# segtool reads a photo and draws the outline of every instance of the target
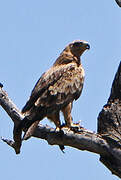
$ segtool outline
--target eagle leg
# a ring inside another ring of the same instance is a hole
[[[66,124],[65,126],[66,126],[70,129],[74,131],[78,131],[79,127],[80,127],[79,124],[74,124],[72,120],[71,112],[72,108],[72,103],[69,103],[67,106],[62,109],[62,110]]]
[[[61,130],[61,126],[60,119],[59,111],[56,112],[52,114],[48,114],[47,117],[50,121],[54,122],[55,126],[56,126],[56,130],[57,132]]]

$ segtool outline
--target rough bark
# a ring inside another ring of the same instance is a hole
[[[113,82],[110,96],[107,103],[99,114],[98,121],[98,133],[95,133],[85,129],[81,127],[76,131],[72,129],[70,130],[66,128],[63,127],[61,131],[57,132],[52,128],[48,126],[39,125],[36,129],[33,135],[34,137],[43,139],[47,141],[49,145],[58,145],[61,147],[65,146],[69,146],[80,150],[86,150],[100,155],[100,160],[107,168],[111,170],[111,172],[121,178],[121,62]],[[7,94],[3,89],[3,87],[1,83],[0,86],[0,104],[3,108],[8,114],[14,123],[14,130],[18,124],[24,117],[15,105],[10,99]],[[20,139],[15,139],[14,135],[14,131],[13,129],[13,137],[14,141],[2,138],[2,140],[12,147],[13,147],[16,153],[20,153],[21,142]]]
[[[115,0],[119,7],[121,7],[121,0]]]
[[[103,108],[98,117],[98,132],[106,141],[112,149],[118,150],[117,151],[117,155],[119,152],[119,156],[120,158],[121,150],[121,61],[118,70],[116,74],[113,82],[110,96],[107,103]],[[101,154],[100,159],[114,174],[120,174],[120,178],[121,176],[121,161],[115,155],[109,156],[102,156]]]

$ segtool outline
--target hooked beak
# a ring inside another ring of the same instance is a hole
[[[86,49],[90,50],[88,49],[90,49],[90,46],[91,45],[87,44]]]

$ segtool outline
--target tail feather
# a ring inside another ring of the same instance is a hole
[[[25,105],[22,110],[22,113],[24,113],[31,109],[31,108],[33,105],[34,104],[29,102],[31,101],[28,101]]]
[[[36,121],[28,128],[23,137],[23,140],[26,140],[30,138],[33,134],[36,128],[39,123],[39,121]]]
[[[30,121],[32,120],[29,120],[26,116],[19,124],[16,130],[17,131],[21,130],[25,128],[26,129],[27,128],[28,129],[31,125],[33,122]]]
[[[17,128],[16,130],[16,134],[20,134],[18,133],[22,132],[22,129],[25,129],[25,133],[22,139],[22,140],[26,140],[32,136],[34,132],[34,131],[39,123],[39,119],[38,121],[36,120],[37,121],[33,120],[29,120],[28,117],[25,117],[20,123]]]

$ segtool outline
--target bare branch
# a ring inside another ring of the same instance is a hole
[[[102,147],[101,149],[102,143],[104,147],[105,142],[106,144],[105,140],[101,139],[102,138],[98,135],[83,128],[79,128],[81,129],[76,133],[72,131],[65,128],[64,129],[63,127],[61,132],[56,132],[55,129],[51,128],[48,126],[39,125],[36,129],[33,135],[35,137],[47,140],[49,144],[54,145],[65,145],[74,147],[81,150],[86,150],[100,154],[100,153],[104,151]],[[0,104],[9,115],[14,123],[14,126],[17,126],[18,124],[24,117],[20,112],[13,102],[10,100],[6,92],[1,88],[0,89]],[[15,149],[16,147],[14,143],[14,141],[3,139],[9,145]],[[99,144],[101,144],[99,149]]]
[[[34,132],[33,136],[37,138],[40,138],[45,140],[51,145],[58,145],[61,147],[65,146],[69,146],[75,148],[79,150],[86,150],[100,155],[100,161],[111,170],[111,172],[121,178],[121,62],[120,64],[113,83],[110,97],[107,103],[102,110],[99,115],[98,120],[98,134],[95,133],[85,129],[85,128],[80,127],[77,131],[72,130],[74,129],[69,130],[68,128],[63,127],[61,131],[60,132],[54,131],[56,130],[48,126],[38,125],[38,126]],[[24,117],[19,110],[15,105],[10,99],[7,94],[2,88],[2,85],[0,85],[0,104],[3,108],[8,114],[14,123],[14,129],[16,128],[19,123]],[[13,133],[14,141],[8,140],[3,138],[1,139],[14,149],[17,154],[20,153],[21,141],[21,139],[15,139],[14,134],[14,130]]]

